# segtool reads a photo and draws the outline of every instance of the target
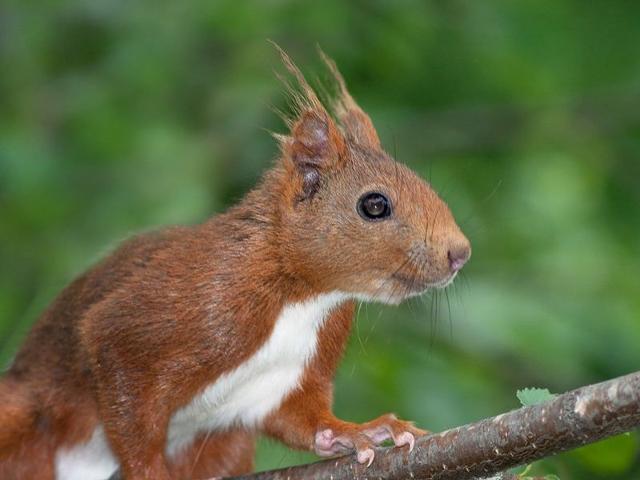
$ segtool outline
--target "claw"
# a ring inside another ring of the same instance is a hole
[[[394,438],[394,442],[395,446],[400,447],[405,445],[409,445],[409,453],[413,450],[415,443],[415,438],[413,434],[409,432],[405,431],[398,435]]]
[[[417,428],[410,422],[398,420],[396,416],[388,414],[361,425],[344,422],[336,422],[332,427],[317,431],[315,436],[314,449],[319,456],[327,457],[347,454],[355,450],[358,462],[369,467],[373,462],[375,455],[373,447],[381,444],[387,440],[393,440],[396,447],[408,446],[410,452],[414,449],[416,438],[428,433]]]
[[[358,451],[357,454],[357,459],[360,464],[362,464],[366,463],[368,468],[372,463],[374,459],[375,455],[375,454],[374,450],[370,448],[366,448],[366,449]]]

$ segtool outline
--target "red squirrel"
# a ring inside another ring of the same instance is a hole
[[[258,185],[235,206],[199,225],[174,227],[134,237],[65,288],[38,320],[0,383],[0,479],[106,480],[118,467],[124,480],[200,479],[251,472],[256,434],[263,433],[292,447],[330,456],[355,452],[358,462],[370,464],[374,458],[373,447],[387,440],[409,448],[423,431],[389,413],[362,425],[341,420],[332,414],[332,381],[350,331],[356,300],[396,304],[428,289],[448,286],[471,255],[470,245],[447,206],[427,183],[384,151],[370,119],[354,101],[332,59],[322,56],[336,83],[336,99],[323,104],[285,52],[281,59],[298,84],[291,92],[295,113],[288,120],[289,134],[276,136],[282,153]]]

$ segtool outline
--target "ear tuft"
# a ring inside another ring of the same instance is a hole
[[[269,132],[273,138],[277,141],[282,151],[283,150],[284,150],[293,143],[293,141],[292,137],[274,132]]]
[[[369,117],[357,104],[347,89],[345,80],[339,71],[335,62],[329,57],[318,47],[319,54],[327,67],[333,76],[338,86],[339,94],[334,103],[333,108],[338,119],[343,128],[348,139],[358,144],[365,145],[375,148],[380,148],[380,141],[372,122]]]
[[[294,87],[287,79],[276,73],[277,77],[284,85],[295,109],[299,115],[306,110],[312,110],[326,113],[325,108],[313,89],[306,80],[300,70],[293,62],[287,53],[278,45],[274,42],[270,41],[278,52],[284,65],[289,72],[294,77],[299,89]]]
[[[323,173],[333,168],[337,168],[344,159],[345,147],[345,140],[343,134],[320,100],[318,96],[288,55],[276,44],[271,42],[278,51],[285,66],[294,79],[294,85],[286,78],[278,77],[285,86],[294,111],[294,116],[282,115],[290,130],[290,136],[274,135],[279,142],[283,155],[284,162],[290,167],[302,184],[302,191],[300,198],[309,198],[314,195],[319,187]]]

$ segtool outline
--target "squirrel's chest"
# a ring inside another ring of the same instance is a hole
[[[172,416],[169,426],[167,452],[172,454],[190,442],[198,432],[236,426],[256,427],[270,413],[280,405],[286,396],[298,386],[307,363],[315,354],[320,328],[333,308],[345,298],[342,293],[332,293],[317,297],[308,301],[285,306],[278,317],[270,337],[250,358],[233,370],[226,372]]]

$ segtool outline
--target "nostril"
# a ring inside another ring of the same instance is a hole
[[[448,252],[448,257],[451,270],[455,272],[459,271],[465,264],[468,260],[470,256],[470,246],[467,244],[463,244],[452,247]]]

